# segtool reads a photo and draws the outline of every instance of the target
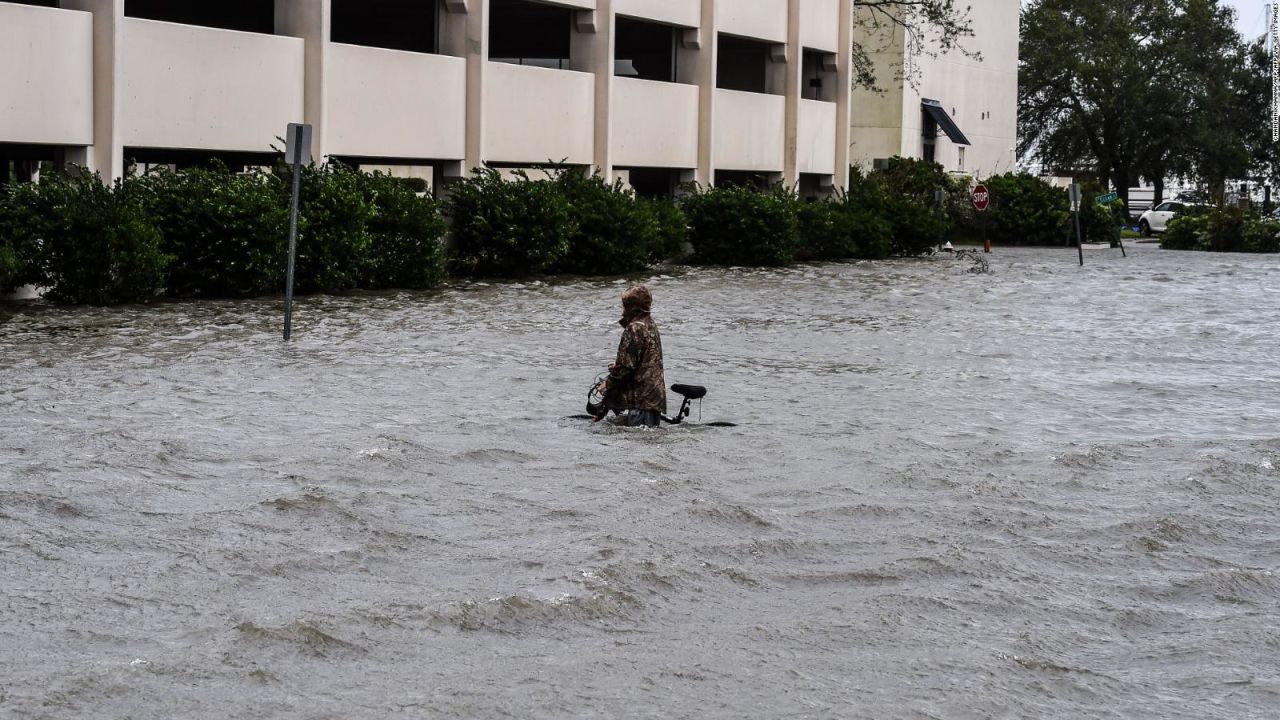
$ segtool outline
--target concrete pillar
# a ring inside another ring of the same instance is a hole
[[[62,8],[91,12],[93,19],[93,115],[94,129],[92,146],[71,149],[68,153],[68,161],[100,173],[104,181],[109,182],[122,177],[125,171],[122,140],[119,132],[120,100],[117,90],[120,78],[120,51],[122,26],[124,17],[124,0],[62,0]]]
[[[329,154],[326,142],[325,123],[327,116],[327,88],[325,74],[329,52],[331,29],[331,0],[275,0],[275,33],[279,35],[301,38],[305,41],[304,100],[304,115],[295,121],[313,125],[313,156],[318,164],[326,162]],[[286,128],[279,128],[282,135]]]
[[[832,188],[842,192],[848,188],[851,151],[851,130],[852,118],[851,111],[852,89],[852,39],[853,9],[854,0],[839,0],[838,39],[837,48],[836,97],[837,108],[836,125],[835,171]]]
[[[575,20],[570,70],[594,73],[594,127],[593,158],[594,170],[607,182],[612,182],[614,176],[611,151],[612,139],[612,92],[614,80],[615,34],[615,17],[612,7],[612,0],[597,0],[596,10],[583,10],[575,12]]]
[[[785,52],[785,77],[784,168],[781,180],[786,187],[793,188],[798,186],[799,179],[798,156],[798,138],[800,103],[803,85],[803,49],[801,43],[802,0],[788,0],[788,17],[787,40]]]
[[[718,51],[717,6],[719,0],[702,0],[700,23],[698,34],[699,49],[697,55],[695,74],[699,88],[698,165],[694,174],[695,181],[704,187],[711,186],[714,182],[715,101]]]
[[[484,113],[484,80],[488,63],[489,47],[489,0],[446,0],[446,13],[442,36],[441,48],[443,53],[466,58],[466,99],[465,158],[461,171],[466,174],[481,166],[486,159]]]

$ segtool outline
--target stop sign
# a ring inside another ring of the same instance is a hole
[[[972,202],[976,210],[980,211],[984,211],[988,208],[990,199],[988,190],[985,185],[979,184],[972,190]]]

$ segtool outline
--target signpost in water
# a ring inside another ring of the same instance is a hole
[[[298,216],[300,197],[300,179],[302,166],[311,163],[312,126],[308,124],[289,124],[286,136],[286,147],[285,162],[293,167],[293,180],[286,280],[286,288],[284,330],[283,336],[286,341],[291,340],[291,327]]]

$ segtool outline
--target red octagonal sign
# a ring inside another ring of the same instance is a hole
[[[976,210],[980,211],[984,211],[988,208],[990,199],[988,190],[985,185],[979,184],[972,190],[972,202]]]

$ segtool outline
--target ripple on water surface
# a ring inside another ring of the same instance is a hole
[[[946,259],[822,265],[775,271],[673,269],[651,277],[671,382],[706,384],[711,392],[694,418],[738,420],[740,427],[627,430],[562,419],[581,408],[586,385],[612,358],[620,280],[463,284],[436,292],[302,298],[293,345],[278,342],[278,301],[202,302],[110,309],[11,307],[0,325],[0,667],[0,714],[22,717],[460,717],[1271,718],[1280,707],[1278,463],[1277,272],[1272,258],[1166,253],[1141,245],[1126,259],[1098,252],[1082,270],[1069,251],[1000,250],[984,276]]]

